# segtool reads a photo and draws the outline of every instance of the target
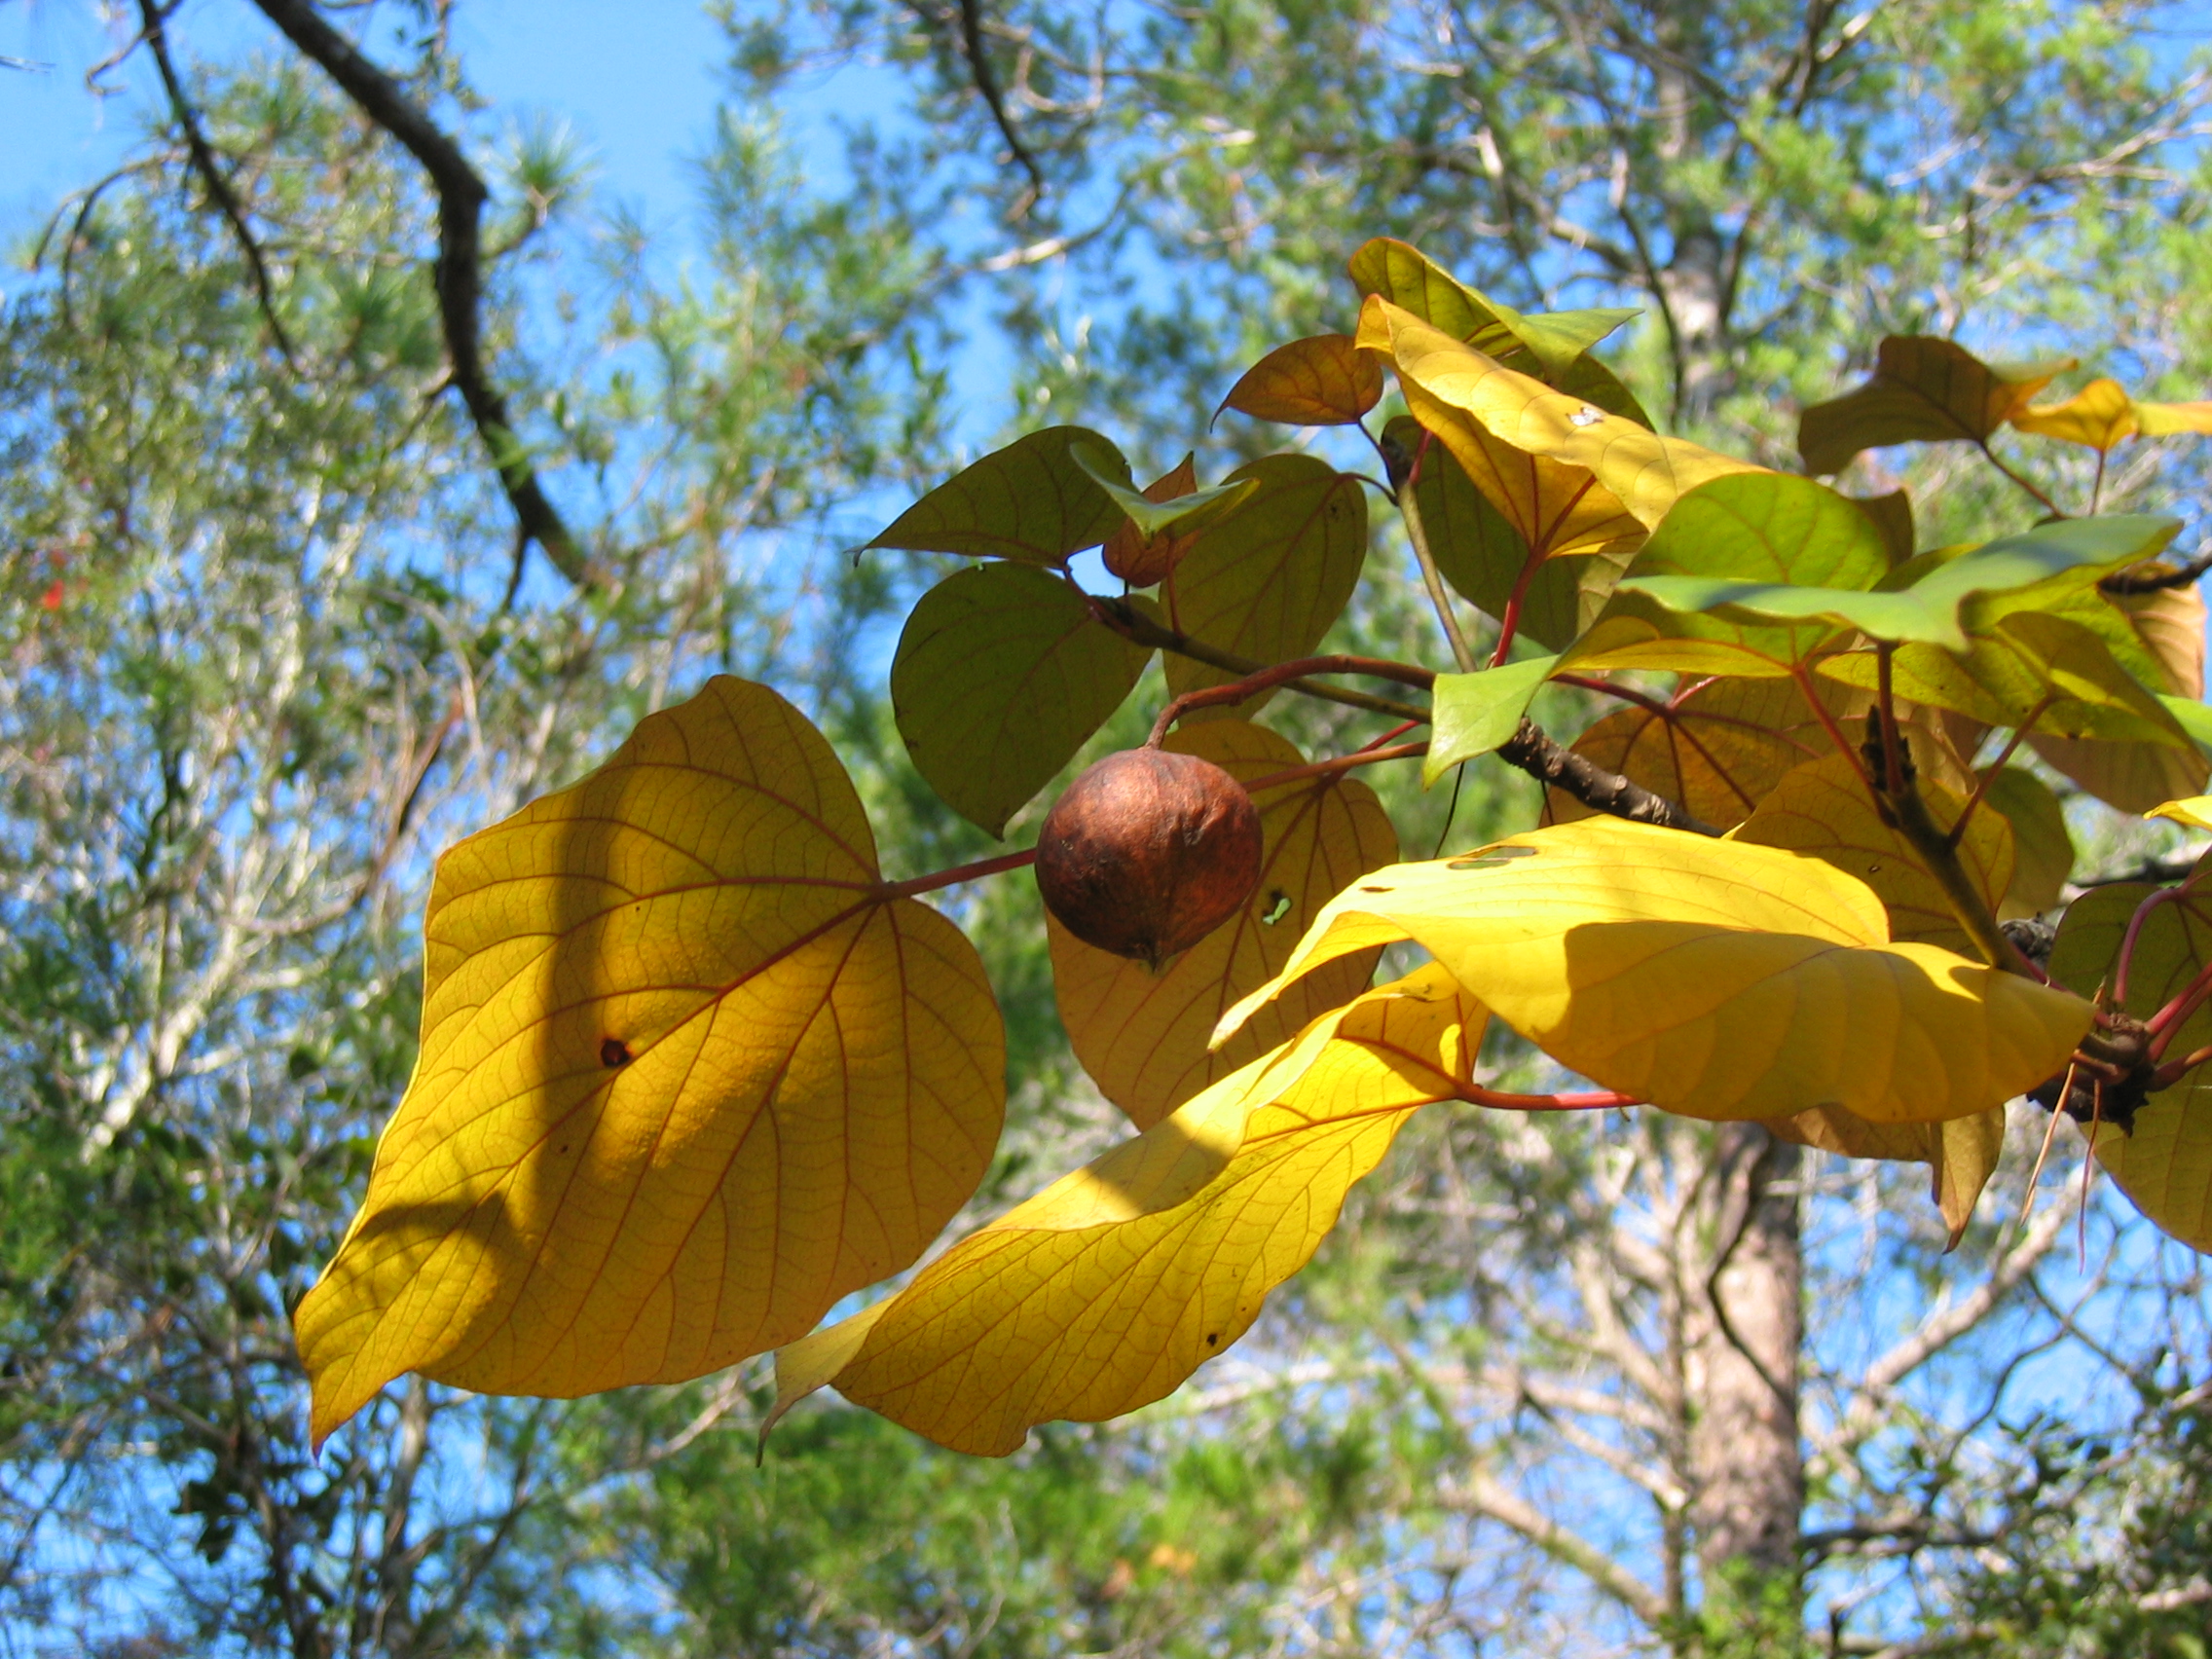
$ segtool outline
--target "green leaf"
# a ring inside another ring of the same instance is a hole
[[[2001,920],[2039,914],[2058,905],[2076,858],[2062,804],[2046,784],[2023,767],[2006,766],[1990,781],[1982,808],[2000,813],[2012,827],[2016,858],[2013,875],[1998,911]]]
[[[2089,574],[2136,560],[2171,535],[2168,521],[2135,517],[2065,521],[2001,539],[1914,572],[1919,578],[1899,590],[1806,584],[1798,577],[1787,583],[1641,575],[1641,561],[1620,584],[1626,590],[1644,593],[1673,610],[1710,613],[1751,624],[1827,619],[1890,643],[1926,643],[1963,655],[1971,647],[1959,609],[1971,597],[2035,588],[2055,578]],[[1831,498],[1862,527],[1863,537],[1857,560],[1838,555],[1835,562],[1846,573],[1862,574],[1865,550],[1881,551],[1879,532],[1843,497]],[[1764,481],[1721,479],[1704,489],[1755,484]]]
[[[2019,367],[1988,365],[1953,342],[1929,336],[1891,336],[1880,343],[1874,374],[1866,384],[1844,396],[1807,408],[1800,419],[1799,449],[1809,474],[1836,473],[1862,450],[1912,441],[1984,440],[2073,361]]]
[[[1433,691],[1431,743],[1423,767],[1423,785],[1430,786],[1453,767],[1495,750],[1514,735],[1530,703],[1559,660],[1548,654],[1469,674],[1439,674]]]
[[[1080,443],[1118,458],[1119,452],[1099,434],[1072,424],[1031,433],[978,461],[917,501],[866,546],[1004,559],[1050,566],[1063,565],[1070,554],[1103,542],[1125,515],[1124,510],[1074,459],[1070,450]],[[1116,470],[1126,478],[1125,461]]]
[[[2177,697],[2160,693],[2157,699],[2182,728],[2200,747],[2212,753],[2212,708],[2195,699]]]
[[[1367,508],[1362,484],[1313,457],[1287,455],[1264,458],[1236,470],[1231,481],[1255,480],[1258,491],[1226,518],[1200,532],[1166,591],[1173,620],[1183,633],[1252,660],[1271,664],[1309,654],[1341,614],[1359,578],[1368,543]],[[1238,677],[1181,655],[1169,655],[1164,663],[1168,687],[1174,694],[1229,682]],[[1249,717],[1269,699],[1266,693],[1234,709],[1200,711],[1195,718]]]
[[[896,720],[918,771],[945,803],[995,837],[1128,695],[1153,654],[1097,621],[1083,594],[1068,581],[1032,566],[995,564],[962,570],[925,594],[907,619],[892,665],[891,689]]]
[[[1132,486],[1118,451],[1081,439],[1069,445],[1069,456],[1121,508],[1146,539],[1177,528],[1189,534],[1224,516],[1259,489],[1257,479],[1243,478],[1156,502]]]

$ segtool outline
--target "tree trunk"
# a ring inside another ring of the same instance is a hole
[[[1704,1284],[1686,1286],[1685,1326],[1692,1526],[1703,1584],[1698,1652],[1786,1655],[1795,1650],[1802,1628],[1802,1593],[1798,1554],[1804,1485],[1798,1419],[1799,1352],[1803,1335],[1801,1244],[1797,1187],[1801,1149],[1777,1140],[1755,1124],[1728,1124],[1715,1131]]]

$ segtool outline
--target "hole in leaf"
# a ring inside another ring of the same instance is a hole
[[[1275,926],[1292,907],[1292,900],[1286,892],[1278,888],[1271,891],[1269,897],[1269,906],[1261,918],[1263,925]]]
[[[1205,1341],[1209,1348],[1218,1345],[1218,1333],[1207,1333],[1205,1337]]]
[[[1541,849],[1524,845],[1509,845],[1483,849],[1475,854],[1451,861],[1447,867],[1455,871],[1498,867],[1517,859],[1535,856]]]

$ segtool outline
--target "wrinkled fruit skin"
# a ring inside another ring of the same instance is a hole
[[[1043,824],[1035,870],[1047,907],[1077,938],[1105,951],[1156,965],[1189,947],[1231,917],[1256,891],[1262,868],[1263,838],[1259,815],[1244,788],[1225,770],[1198,756],[1142,748],[1110,756],[1082,773],[1053,806]]]

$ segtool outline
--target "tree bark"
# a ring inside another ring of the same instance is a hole
[[[1797,1182],[1802,1149],[1775,1139],[1756,1124],[1727,1124],[1716,1131],[1710,1174],[1714,1191],[1703,1230],[1709,1242],[1703,1284],[1687,1286],[1685,1325],[1692,1528],[1702,1579],[1699,1651],[1788,1653],[1800,1638],[1802,1615],[1799,1541],[1805,1489],[1798,1416],[1799,1357],[1803,1335],[1802,1258]]]

